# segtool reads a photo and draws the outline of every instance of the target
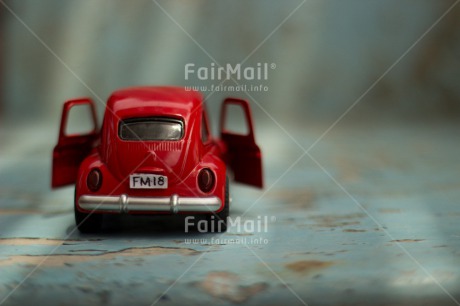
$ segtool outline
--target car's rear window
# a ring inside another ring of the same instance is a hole
[[[177,119],[158,117],[153,117],[151,118],[133,118],[120,121],[119,128],[118,130],[120,139],[124,140],[143,141],[175,140],[179,140],[183,137],[184,129],[183,121]]]

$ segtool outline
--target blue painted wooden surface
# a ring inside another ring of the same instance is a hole
[[[455,305],[460,298],[460,188],[459,177],[460,127],[452,124],[432,124],[396,125],[369,123],[365,125],[339,125],[309,152],[356,201],[343,190],[309,157],[305,156],[280,179],[280,175],[302,154],[302,150],[278,129],[260,130],[257,136],[264,152],[266,175],[266,187],[264,191],[232,185],[232,218],[242,214],[254,203],[244,218],[249,219],[268,216],[267,232],[241,233],[232,228],[225,234],[182,233],[180,220],[168,218],[111,217],[101,234],[81,235],[75,230],[72,205],[73,188],[51,191],[49,187],[50,154],[56,130],[43,128],[1,129],[0,168],[0,300],[5,305],[22,305],[28,303],[55,305],[152,305],[178,305],[184,302],[195,304],[218,304],[278,305],[282,303],[317,305]],[[306,125],[301,128],[287,128],[301,144],[307,149],[328,126],[324,125]]]

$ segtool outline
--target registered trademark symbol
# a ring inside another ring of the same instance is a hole
[[[276,68],[276,64],[275,63],[271,63],[270,67],[271,69],[275,69]]]

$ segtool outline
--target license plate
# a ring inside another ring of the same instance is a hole
[[[167,176],[152,174],[133,174],[131,175],[130,176],[130,188],[133,189],[167,189],[168,187],[168,180]]]

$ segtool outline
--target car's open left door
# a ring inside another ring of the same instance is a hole
[[[261,151],[255,141],[254,131],[251,111],[248,102],[244,100],[235,98],[228,98],[223,102],[221,114],[221,138],[227,147],[227,162],[233,172],[235,181],[262,188],[263,186],[262,161]],[[246,126],[244,131],[235,132],[228,128],[229,121],[232,120],[229,108],[233,108],[241,112],[241,122],[235,122],[239,126]]]
[[[82,98],[68,101],[64,104],[62,114],[59,133],[58,142],[53,151],[52,172],[52,188],[55,188],[75,183],[79,166],[83,159],[90,154],[98,140],[99,136],[95,106],[92,100],[86,98]],[[77,131],[81,130],[83,123],[88,125],[82,128],[86,131],[79,132],[69,131],[69,114],[72,112],[81,115],[86,118],[72,117],[74,125]],[[86,123],[83,119],[87,118]]]

